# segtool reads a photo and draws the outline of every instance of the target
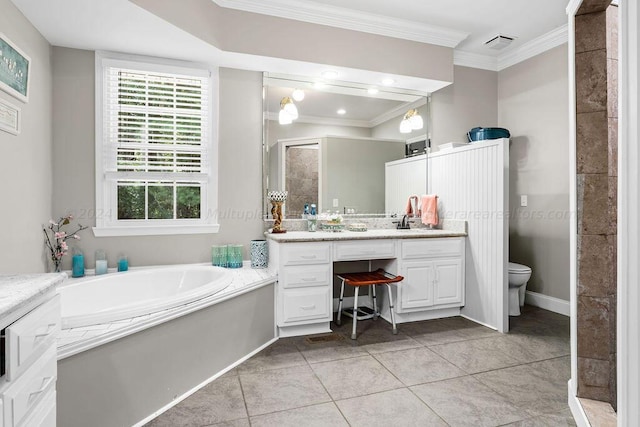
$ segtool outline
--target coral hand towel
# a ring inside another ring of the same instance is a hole
[[[418,208],[418,196],[416,195],[411,195],[413,196],[409,196],[406,207],[405,212],[408,216],[418,216],[420,215],[420,211]],[[415,199],[415,204],[411,204],[413,199]],[[414,207],[412,206],[415,206],[415,213],[414,211]]]
[[[421,219],[423,224],[431,226],[436,226],[439,221],[438,217],[437,196],[435,195],[423,195],[421,198],[421,212],[422,210]]]

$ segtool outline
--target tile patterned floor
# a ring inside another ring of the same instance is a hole
[[[521,317],[511,319],[511,333],[501,334],[459,317],[398,325],[399,335],[392,335],[390,325],[383,320],[358,322],[358,341],[349,340],[351,323],[333,327],[338,340],[314,343],[303,337],[282,339],[150,422],[147,427],[182,426],[320,426],[511,426],[526,427],[549,426],[575,426],[567,404],[567,382],[570,376],[569,318],[537,308],[526,306]]]

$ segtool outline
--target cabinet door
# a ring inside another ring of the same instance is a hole
[[[433,261],[434,277],[434,305],[438,305],[459,303],[463,303],[462,274],[462,259],[446,259]]]
[[[434,273],[433,261],[407,261],[402,263],[401,274],[404,278],[398,289],[399,300],[398,303],[398,312],[415,310],[430,307],[434,304],[434,293],[433,289]]]

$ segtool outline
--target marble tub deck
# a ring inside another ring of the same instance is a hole
[[[148,427],[175,426],[391,426],[576,426],[567,404],[567,382],[570,376],[569,318],[537,308],[525,305],[522,316],[511,318],[511,333],[502,334],[459,317],[400,324],[398,335],[392,335],[387,321],[358,321],[358,341],[349,340],[351,322],[346,322],[340,327],[333,325],[332,341],[313,342],[307,337],[283,338],[151,421]]]
[[[245,261],[244,267],[237,269],[229,269],[232,274],[232,282],[228,287],[214,295],[207,297],[186,305],[128,319],[95,325],[84,326],[76,328],[62,329],[58,337],[57,345],[58,349],[58,359],[64,358],[128,334],[176,317],[176,313],[181,312],[190,307],[202,308],[228,298],[276,281],[277,277],[264,269],[251,269]]]

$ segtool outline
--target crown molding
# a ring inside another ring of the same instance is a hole
[[[540,54],[568,42],[568,25],[565,24],[524,44],[513,51],[504,53],[498,57],[498,71],[502,70]]]
[[[498,61],[496,57],[468,52],[460,51],[454,51],[453,60],[454,65],[474,68],[487,70],[492,71],[498,71]]]
[[[384,113],[374,118],[370,122],[370,127],[374,127],[406,113],[408,110],[418,108],[426,104],[427,102],[427,97],[423,97],[415,101],[403,104]]]
[[[299,115],[298,119],[295,120],[294,123],[302,123],[323,125],[356,127],[371,128],[372,126],[371,122],[366,120],[355,120],[336,118],[331,118]],[[270,112],[265,115],[268,121],[279,121],[278,113]]]
[[[469,36],[469,33],[403,19],[395,18],[339,7],[316,4],[304,3],[294,0],[211,0],[221,7],[317,24],[408,40],[453,48]]]

